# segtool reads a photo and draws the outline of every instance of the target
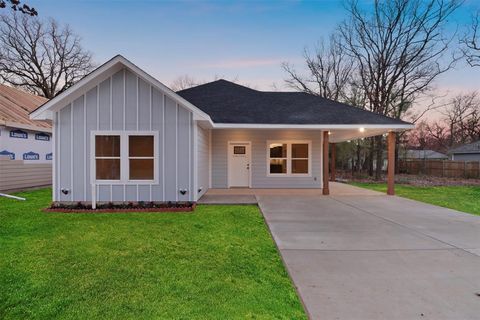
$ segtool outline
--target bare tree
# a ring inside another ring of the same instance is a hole
[[[443,122],[449,131],[449,142],[448,146],[451,147],[458,144],[462,144],[475,141],[475,140],[480,139],[480,98],[477,92],[473,92],[465,94],[460,94],[453,98],[449,104],[441,112],[444,116]]]
[[[447,18],[456,10],[460,3],[456,0],[397,0],[383,1],[375,0],[372,12],[368,13],[362,11],[357,1],[353,0],[348,3],[349,19],[340,25],[339,30],[346,53],[354,59],[363,90],[365,90],[368,100],[368,109],[377,113],[401,118],[412,105],[418,96],[430,90],[433,81],[441,74],[451,69],[455,60],[446,59],[450,43],[453,38],[446,38],[443,31]],[[376,163],[382,163],[383,157],[382,151],[383,141],[381,137],[376,137]],[[378,165],[374,176],[379,180],[382,168]]]
[[[462,50],[466,59],[468,64],[473,67],[480,67],[480,10],[472,18],[470,28],[468,33],[461,39],[461,43],[463,46]]]
[[[171,83],[170,88],[174,91],[178,91],[190,88],[198,85],[202,83],[188,75],[183,75],[178,77]]]
[[[347,56],[338,36],[334,34],[330,36],[328,44],[321,40],[313,55],[306,48],[304,52],[304,57],[308,74],[304,76],[296,70],[293,65],[287,63],[283,63],[282,67],[289,77],[286,81],[287,85],[294,89],[337,101],[345,99],[345,92],[349,83],[353,65],[353,61]]]
[[[0,9],[8,8],[7,7],[8,4],[13,11],[18,11],[24,14],[32,16],[36,16],[39,14],[38,13],[34,7],[30,7],[29,5],[25,4],[21,5],[21,1],[17,0],[0,0]]]
[[[14,14],[0,16],[0,79],[4,82],[16,87],[20,87],[28,91],[50,99],[67,89],[93,69],[92,54],[81,47],[81,39],[67,26],[59,26],[55,20],[42,21],[37,18],[30,18],[23,15]]]

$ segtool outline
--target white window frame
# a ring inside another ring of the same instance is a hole
[[[266,146],[267,151],[266,154],[266,173],[268,177],[312,177],[312,140],[268,140]],[[287,166],[287,173],[270,173],[270,159],[286,159],[284,158],[270,158],[270,144],[286,144],[287,148],[287,154],[286,158]],[[306,144],[308,145],[308,173],[292,173],[292,160],[297,159],[307,159],[307,158],[292,158],[292,144]]]
[[[158,184],[158,162],[159,157],[158,142],[158,131],[97,131],[91,131],[90,144],[90,183],[98,185],[147,185]],[[96,173],[95,137],[98,136],[120,136],[120,180],[96,180]],[[153,136],[154,152],[153,158],[154,166],[154,180],[129,180],[129,168],[130,170],[129,162],[130,158],[135,159],[149,159],[152,157],[129,157],[129,136],[142,136],[144,135],[149,136]]]

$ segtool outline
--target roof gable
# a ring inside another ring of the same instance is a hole
[[[181,104],[193,113],[197,118],[211,122],[210,117],[204,112],[177,94],[172,90],[150,75],[122,56],[117,55],[97,68],[74,85],[54,98],[44,104],[35,110],[30,114],[30,118],[39,120],[52,119],[54,112],[59,110],[82,95],[102,81],[106,79],[123,68],[126,68],[148,83],[165,93],[168,97]]]

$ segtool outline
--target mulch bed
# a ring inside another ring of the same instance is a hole
[[[192,202],[187,202],[185,203],[149,203],[140,205],[131,203],[127,204],[115,204],[111,203],[105,204],[99,204],[96,209],[92,209],[90,205],[86,205],[81,203],[73,204],[62,204],[54,203],[49,207],[42,210],[45,212],[78,213],[121,213],[142,212],[157,213],[180,212],[193,212],[196,207],[196,203]]]

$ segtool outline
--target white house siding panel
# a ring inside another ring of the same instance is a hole
[[[164,120],[164,95],[159,91],[154,89],[152,92],[152,130],[159,132],[159,138],[157,142],[157,147],[159,151],[158,167],[159,175],[159,184],[152,185],[152,199],[164,199],[164,190],[163,183],[165,174],[164,173],[164,165],[165,151],[163,147],[164,145],[164,127],[165,129]]]
[[[97,86],[87,92],[84,96],[85,96],[85,108],[86,118],[85,129],[86,127],[84,138],[86,143],[86,147],[83,152],[85,152],[84,156],[87,161],[86,168],[86,201],[91,201],[91,195],[92,193],[90,179],[91,175],[90,164],[90,132],[96,130],[97,130],[97,97],[98,93],[97,90]],[[60,124],[56,126],[59,127],[64,124]],[[57,161],[57,167],[60,165]]]
[[[193,157],[190,149],[191,139],[192,121],[190,112],[183,108],[178,108],[177,133],[177,141],[185,141],[188,143],[177,143],[177,166],[185,170],[177,170],[177,185],[179,190],[185,190],[188,192],[182,193],[178,193],[178,201],[186,201],[190,200],[190,194],[193,190],[189,186],[190,182],[194,179],[190,176],[191,172],[190,163],[193,159]]]
[[[228,188],[228,175],[227,171],[228,159],[228,141],[251,141],[252,162],[250,167],[252,171],[252,188],[322,188],[322,132],[315,130],[237,130],[221,129],[212,131],[212,188]],[[285,140],[310,140],[312,144],[312,151],[311,177],[279,176],[267,176],[267,141],[270,140],[280,141]]]
[[[176,126],[168,125],[170,124],[178,122],[177,106],[175,102],[166,96],[165,103],[165,124],[164,137],[165,147],[164,152],[165,170],[164,174],[165,184],[165,197],[169,199],[178,200],[177,176],[177,141],[177,133]],[[170,187],[174,185],[174,188]]]
[[[55,192],[57,201],[91,201],[91,151],[90,140],[92,131],[98,130],[157,131],[158,135],[157,147],[159,156],[157,160],[158,184],[117,184],[97,186],[97,201],[182,201],[193,200],[193,159],[192,155],[193,145],[193,114],[183,106],[166,97],[164,93],[153,87],[147,82],[128,70],[121,70],[104,80],[56,113],[55,118],[58,119],[54,128],[58,157],[56,164],[57,189]],[[60,193],[61,188],[71,190],[68,194]],[[182,195],[178,189],[187,189],[186,195]]]
[[[198,133],[197,162],[198,188],[202,191],[198,192],[198,197],[200,197],[208,190],[209,186],[209,130],[202,128],[198,125]]]
[[[59,113],[60,112],[56,112],[54,116],[53,127],[53,139],[55,140],[53,153],[54,157],[56,157],[60,155],[60,151],[59,153],[60,147],[59,139],[60,133],[60,128],[58,124],[60,120]],[[53,199],[56,201],[60,201],[60,189],[58,186],[60,185],[59,164],[54,158],[53,160],[57,164],[52,166],[52,172],[54,173],[52,179],[56,179],[53,183],[54,190],[52,190],[53,195]]]
[[[111,114],[110,110],[111,106],[110,83],[110,77],[99,84],[98,89],[98,130],[111,130]],[[111,201],[111,187],[107,185],[98,185],[98,201]]]
[[[58,163],[57,169],[59,170],[59,183],[58,188],[67,190],[71,190],[72,186],[71,175],[72,177],[72,147],[71,120],[72,104],[70,104],[59,111],[59,121],[60,123],[58,140],[60,152],[58,156],[53,159]],[[58,197],[59,201],[71,201],[72,199],[71,195],[60,192]]]
[[[84,107],[84,96],[82,96],[73,102],[72,116],[73,122],[73,138],[72,136],[73,144],[73,166],[74,170],[72,171],[73,179],[72,193],[74,199],[78,199],[85,198],[84,190],[85,176],[85,161],[87,161],[84,156],[85,144],[84,136],[85,136],[84,114],[85,116]]]
[[[112,130],[123,130],[124,126],[124,89],[124,72],[118,72],[112,76],[111,80],[112,101],[111,100],[112,116],[111,118],[112,122]],[[124,185],[112,185],[112,199],[123,199],[124,191]]]

